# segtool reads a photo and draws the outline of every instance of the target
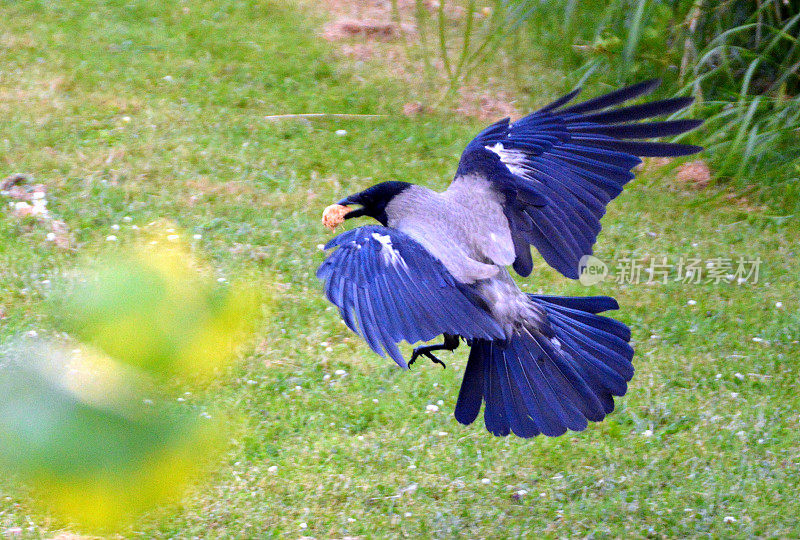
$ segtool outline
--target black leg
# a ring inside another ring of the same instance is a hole
[[[454,351],[459,345],[459,335],[443,334],[444,342],[440,344],[425,346],[421,346],[414,349],[408,364],[410,366],[414,363],[419,356],[424,356],[430,359],[434,363],[439,364],[446,368],[446,364],[437,358],[432,352],[441,350]]]

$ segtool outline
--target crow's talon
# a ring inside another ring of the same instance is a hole
[[[434,363],[442,365],[446,370],[446,364],[440,360],[434,355],[430,351],[427,347],[419,347],[414,349],[411,357],[408,362],[409,367],[414,363],[419,356],[424,356],[430,359]]]
[[[443,368],[444,370],[447,367],[445,363],[437,358],[437,357],[430,353],[425,354],[433,363],[440,364]]]

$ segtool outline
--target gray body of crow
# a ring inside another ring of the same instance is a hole
[[[493,189],[489,181],[475,175],[457,177],[447,190],[440,193],[419,185],[413,185],[394,197],[386,208],[389,227],[398,229],[416,240],[430,253],[439,259],[455,279],[470,286],[487,305],[492,315],[505,331],[507,338],[523,329],[539,332],[545,319],[544,311],[528,300],[527,295],[520,290],[505,267],[511,265],[515,259],[514,247],[508,221],[503,211],[503,196]]]

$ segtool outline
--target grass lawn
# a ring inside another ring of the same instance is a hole
[[[539,258],[527,287],[551,294],[611,294],[621,302],[617,317],[632,327],[637,373],[613,415],[583,432],[552,439],[493,438],[479,421],[465,429],[452,416],[467,348],[445,358],[448,370],[421,361],[405,373],[348,332],[324,297],[313,273],[324,257],[318,246],[331,236],[318,221],[324,206],[381,180],[399,179],[442,188],[450,181],[461,150],[485,122],[440,110],[408,118],[400,113],[417,90],[376,61],[348,61],[318,35],[324,15],[312,7],[253,1],[175,2],[1,2],[0,12],[0,179],[18,171],[47,186],[50,213],[67,225],[73,248],[64,250],[46,238],[51,229],[40,220],[15,218],[4,197],[0,204],[0,339],[32,330],[48,334],[40,313],[48,282],[86,259],[132,243],[152,221],[169,220],[188,236],[203,235],[192,245],[225,278],[245,277],[277,294],[278,304],[239,363],[211,388],[186,400],[186,407],[215,406],[238,412],[241,422],[209,483],[192,490],[180,504],[146,516],[119,534],[125,537],[447,537],[630,536],[795,537],[800,535],[800,353],[798,221],[778,219],[717,187],[694,191],[672,180],[673,172],[649,168],[611,205],[596,250],[601,260],[698,258],[761,259],[758,283],[605,283],[588,288],[560,277]],[[0,537],[21,527],[23,538],[82,531],[46,515],[0,479]],[[307,112],[382,114],[376,119],[272,120],[265,116]],[[539,82],[547,95],[519,97],[541,105],[561,86],[561,73]],[[426,405],[439,403],[439,412],[426,412]]]

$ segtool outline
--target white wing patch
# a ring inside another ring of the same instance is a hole
[[[382,235],[374,231],[371,236],[382,245],[381,250],[385,263],[395,266],[399,264],[406,268],[408,267],[399,252],[393,248],[391,237],[388,235]]]
[[[504,148],[503,144],[499,142],[492,146],[485,146],[486,149],[491,151],[498,155],[503,163],[504,163],[513,174],[520,176],[525,177],[525,171],[524,166],[527,160],[525,155],[522,151]]]

